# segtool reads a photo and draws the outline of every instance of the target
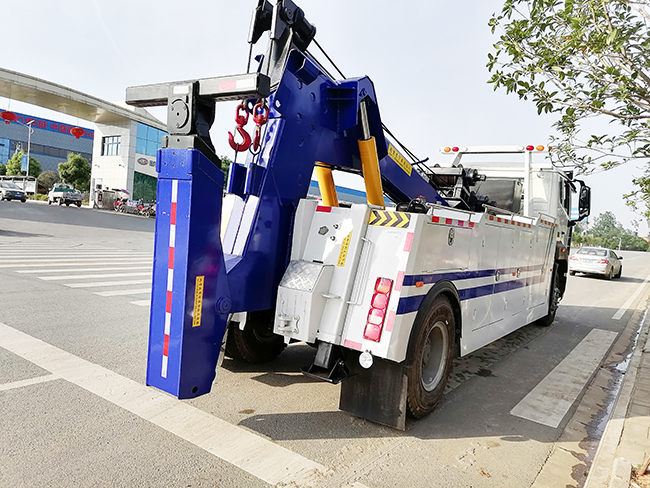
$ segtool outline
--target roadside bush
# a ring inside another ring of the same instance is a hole
[[[48,198],[47,194],[36,194],[34,195],[30,195],[28,198],[31,200],[43,201],[47,201],[48,199]]]

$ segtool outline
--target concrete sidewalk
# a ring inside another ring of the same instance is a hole
[[[650,486],[650,476],[648,476],[648,484],[631,484],[632,468],[642,465],[650,453],[650,345],[648,339],[650,324],[650,314],[646,308],[645,316],[617,399],[611,416],[605,429],[585,484],[585,488],[624,488],[640,486]]]

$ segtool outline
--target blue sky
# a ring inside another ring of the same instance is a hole
[[[492,13],[500,9],[502,2],[493,0],[384,2],[365,0],[297,0],[309,20],[318,27],[317,39],[347,77],[369,75],[375,84],[383,121],[399,139],[420,157],[445,162],[437,150],[445,145],[526,144],[547,144],[553,117],[537,115],[534,105],[493,89],[488,83],[487,55],[496,39],[487,24]],[[12,33],[6,36],[1,67],[52,81],[113,102],[123,100],[126,86],[241,73],[246,70],[248,26],[256,0],[187,0],[181,3],[168,0],[27,0],[3,5],[4,18],[12,20]],[[624,206],[621,195],[632,190],[631,178],[642,171],[633,164],[586,178],[593,189],[593,216],[610,209],[627,228],[637,216]],[[231,155],[226,133],[232,129],[234,108],[227,104],[219,106],[212,134],[218,154]],[[84,125],[88,123],[1,98],[0,104],[18,111]],[[264,37],[255,50],[263,51]],[[647,234],[647,226],[643,222],[640,233]]]

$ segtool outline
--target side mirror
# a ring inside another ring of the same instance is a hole
[[[590,215],[591,189],[581,180],[574,180],[581,185],[580,186],[578,201],[578,218],[573,221],[581,221],[585,218]]]

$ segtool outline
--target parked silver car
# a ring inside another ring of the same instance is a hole
[[[620,278],[622,273],[622,257],[618,256],[615,252],[609,249],[588,247],[583,247],[570,257],[569,264],[569,274],[574,276],[576,272],[589,274],[604,275],[607,279]]]
[[[19,186],[12,182],[6,181],[0,181],[0,200],[20,200],[24,203],[27,199],[26,193]]]

